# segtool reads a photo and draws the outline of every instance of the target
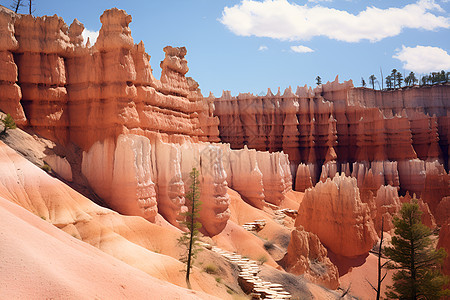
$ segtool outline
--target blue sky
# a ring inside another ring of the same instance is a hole
[[[35,15],[39,16],[56,14],[62,17],[69,26],[75,17],[91,32],[99,31],[101,24],[99,18],[105,9],[116,7],[123,9],[134,18],[130,25],[135,44],[143,40],[147,51],[151,56],[151,63],[155,77],[160,78],[159,62],[164,58],[163,47],[167,45],[188,47],[187,59],[190,70],[187,75],[198,81],[205,97],[212,91],[218,98],[224,90],[230,90],[234,96],[240,92],[265,93],[269,87],[275,92],[280,86],[282,90],[290,86],[304,85],[315,86],[315,78],[319,74],[324,82],[333,80],[337,74],[341,80],[353,79],[355,85],[360,86],[362,76],[367,81],[371,73],[380,78],[380,67],[385,77],[394,67],[406,74],[413,70],[418,74],[443,69],[450,72],[450,0],[387,1],[335,0],[194,0],[126,1],[84,0],[72,1],[36,0]],[[9,6],[12,1],[0,1],[2,5]]]

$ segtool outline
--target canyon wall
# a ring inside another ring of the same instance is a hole
[[[129,27],[131,16],[116,8],[105,11],[101,17],[102,27],[95,45],[85,44],[82,37],[84,27],[76,18],[69,28],[60,17],[18,15],[0,7],[0,109],[11,114],[21,127],[56,142],[66,153],[48,157],[48,162],[63,179],[88,186],[107,206],[122,214],[140,216],[154,223],[168,223],[182,230],[183,213],[190,207],[186,195],[191,185],[189,174],[194,167],[199,171],[202,233],[209,236],[221,234],[231,216],[229,187],[238,192],[247,203],[266,212],[280,208],[294,182],[296,191],[306,191],[297,216],[285,259],[286,269],[332,288],[338,285],[337,270],[327,257],[326,248],[341,256],[365,255],[375,243],[383,219],[385,231],[392,231],[392,218],[404,203],[417,195],[423,213],[423,222],[430,227],[446,224],[450,193],[448,171],[450,104],[449,85],[382,91],[354,87],[351,81],[340,84],[337,80],[312,89],[305,86],[273,93],[269,89],[266,96],[240,94],[236,97],[225,91],[221,98],[203,97],[196,81],[186,76],[188,70],[185,47],[165,47],[160,81],[154,77],[143,42],[135,44]]]
[[[0,72],[0,109],[11,114],[19,125],[59,144],[69,152],[75,150],[77,158],[68,160],[64,157],[54,156],[48,158],[49,163],[59,172],[62,177],[69,181],[82,179],[106,204],[120,213],[141,216],[153,222],[159,213],[174,226],[181,227],[179,222],[187,208],[185,193],[189,187],[189,173],[194,166],[200,171],[203,208],[200,216],[204,233],[214,235],[223,230],[229,217],[227,185],[241,192],[245,200],[262,209],[268,203],[279,204],[292,185],[288,157],[283,153],[262,153],[247,149],[237,151],[224,144],[210,144],[219,141],[218,118],[214,116],[215,106],[213,97],[203,98],[197,81],[185,76],[189,70],[186,58],[187,50],[183,47],[164,47],[165,57],[161,64],[161,79],[157,80],[153,75],[149,57],[142,42],[135,44],[128,26],[132,18],[125,11],[114,8],[105,11],[100,18],[102,24],[97,41],[93,46],[81,36],[85,26],[75,19],[69,27],[58,15],[38,17],[16,14],[2,8],[0,15],[1,30],[0,63],[3,67]]]
[[[194,79],[184,76],[188,71],[185,48],[164,47],[165,57],[162,66],[161,80],[155,80],[143,42],[135,45],[128,25],[132,19],[125,11],[114,8],[106,11],[100,18],[102,25],[97,41],[92,47],[83,43],[82,32],[84,27],[76,18],[69,27],[58,15],[38,17],[15,14],[5,9],[0,10],[1,35],[0,58],[1,69],[0,77],[2,101],[0,109],[11,114],[17,123],[43,136],[65,145],[71,142],[86,151],[97,141],[110,137],[116,138],[122,133],[131,133],[150,137],[156,133],[163,134],[166,140],[175,142],[187,140],[196,141],[218,141],[218,118],[213,116],[214,104],[211,100],[204,99]]]
[[[244,199],[256,207],[263,208],[269,203],[280,203],[285,193],[291,189],[288,156],[282,153],[258,152],[249,149],[233,150],[227,144],[199,143],[186,142],[182,144],[164,142],[161,138],[151,140],[142,136],[131,134],[121,134],[115,142],[112,138],[96,142],[88,151],[83,153],[82,164],[82,172],[96,193],[113,209],[123,214],[141,216],[153,222],[158,213],[174,226],[182,228],[180,223],[183,219],[182,213],[188,210],[185,195],[191,184],[189,174],[194,167],[199,171],[202,208],[200,214],[200,221],[203,225],[202,232],[212,236],[221,232],[230,216],[227,186],[241,193]],[[258,161],[257,156],[265,158]]]
[[[230,92],[224,91],[221,97],[215,99],[216,107],[215,113],[220,119],[219,129],[221,141],[230,144],[232,149],[240,149],[244,144],[250,148],[262,151],[282,151],[288,154],[295,185],[295,190],[302,191],[341,172],[356,179],[363,198],[370,191],[374,194],[381,185],[389,185],[400,188],[402,194],[407,191],[423,198],[429,205],[433,213],[443,197],[450,195],[450,183],[448,175],[450,112],[450,84],[407,88],[390,91],[378,91],[366,88],[354,88],[351,80],[340,84],[337,77],[334,82],[329,82],[313,89],[306,86],[297,88],[295,94],[290,87],[282,94],[279,89],[275,96],[269,89],[266,96],[257,96],[247,93],[232,97]]]

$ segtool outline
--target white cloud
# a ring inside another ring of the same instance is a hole
[[[89,38],[91,46],[94,45],[98,37],[99,33],[99,31],[92,31],[85,28],[82,33],[83,39],[85,45],[87,43],[87,39]]]
[[[416,3],[410,4],[400,8],[393,8],[381,9],[371,6],[355,15],[343,10],[339,10],[316,5],[312,7],[291,3],[286,0],[265,0],[261,1],[251,0],[242,0],[240,4],[230,7],[225,7],[222,13],[222,17],[219,21],[225,25],[228,29],[237,35],[244,36],[271,37],[275,39],[295,41],[306,40],[316,36],[323,36],[340,41],[351,42],[358,42],[365,39],[374,42],[389,37],[398,35],[403,29],[408,28],[430,30],[435,30],[439,28],[450,28],[450,18],[437,15],[432,12],[443,12],[442,8],[433,0],[420,0]]]
[[[305,53],[314,52],[314,50],[308,47],[301,45],[297,45],[299,46],[291,46],[290,49],[295,52],[300,53]]]
[[[333,0],[308,0],[308,2],[314,3],[325,2],[333,2]]]
[[[264,51],[268,50],[268,47],[264,45],[261,45],[258,49],[258,51]]]
[[[450,69],[450,56],[445,50],[438,47],[424,46],[419,45],[415,47],[408,47],[402,46],[402,49],[397,51],[397,52],[393,57],[403,62],[403,69],[409,70],[420,73],[426,73],[435,71],[446,70]]]

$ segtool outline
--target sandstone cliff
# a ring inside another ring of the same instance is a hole
[[[370,216],[370,210],[367,204],[361,201],[356,181],[356,179],[348,177],[344,175],[336,175],[332,180],[328,179],[324,182],[320,182],[312,189],[307,190],[299,208],[299,214],[295,222],[295,226],[303,226],[306,231],[309,231],[317,235],[322,243],[330,250],[339,255],[351,257],[367,253],[377,241],[377,237],[373,222]]]
[[[275,95],[269,90],[266,96],[257,96],[247,93],[232,97],[230,93],[225,91],[221,97],[215,99],[216,107],[215,113],[220,119],[219,131],[221,140],[230,144],[232,148],[240,148],[244,145],[257,150],[274,151],[283,151],[288,154],[295,185],[295,190],[302,191],[341,172],[357,178],[363,201],[370,196],[369,191],[374,195],[380,186],[387,185],[399,187],[402,194],[408,191],[422,197],[433,213],[441,199],[450,193],[448,174],[448,156],[449,125],[448,118],[450,91],[450,85],[440,85],[429,87],[415,87],[392,91],[377,91],[365,88],[354,88],[351,81],[340,83],[337,78],[334,82],[329,82],[316,88],[298,87],[294,95],[290,87],[283,94],[279,91]]]
[[[291,239],[287,251],[287,253],[282,262],[288,271],[295,274],[304,274],[304,276],[313,282],[317,283],[331,289],[336,289],[339,285],[339,276],[337,267],[333,264],[327,256],[327,251],[315,234],[304,230],[300,227],[293,230],[291,234]]]
[[[202,232],[212,236],[221,232],[230,216],[228,208],[229,202],[225,187],[229,186],[240,192],[248,202],[256,207],[263,208],[265,201],[279,204],[292,185],[287,156],[281,153],[258,152],[248,149],[232,150],[225,145],[218,144],[186,142],[182,144],[164,143],[160,138],[151,140],[142,136],[128,134],[117,137],[116,145],[111,138],[95,143],[88,152],[83,152],[82,172],[97,194],[113,209],[123,214],[141,216],[153,222],[158,212],[174,226],[180,227],[179,223],[182,219],[182,212],[186,211],[185,192],[189,187],[189,173],[193,167],[199,169],[202,209],[200,219],[203,225]],[[262,157],[258,162],[257,156]]]
[[[218,141],[218,118],[213,116],[214,105],[211,100],[203,99],[197,84],[192,78],[184,77],[187,72],[186,48],[165,47],[166,57],[161,64],[162,70],[161,80],[155,80],[149,62],[150,56],[145,52],[144,43],[134,44],[129,25],[131,18],[125,11],[114,8],[106,11],[100,18],[102,27],[95,45],[84,45],[81,33],[85,27],[76,19],[69,28],[60,17],[54,16],[34,17],[30,15],[16,15],[3,9],[0,14],[1,34],[0,62],[3,66],[0,75],[2,99],[0,108],[6,112],[11,113],[16,122],[62,144],[73,143],[85,150],[97,141],[129,132],[150,137],[156,132],[164,134],[172,141],[187,140]]]

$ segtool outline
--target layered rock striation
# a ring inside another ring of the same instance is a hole
[[[96,193],[113,209],[124,214],[141,216],[153,222],[158,212],[174,226],[182,228],[183,213],[189,208],[185,196],[190,187],[190,179],[189,174],[194,167],[199,171],[202,208],[200,214],[200,220],[203,226],[202,231],[211,236],[218,234],[223,230],[230,216],[227,185],[241,193],[246,201],[258,208],[266,207],[266,202],[279,204],[287,191],[291,190],[292,182],[287,155],[280,153],[259,152],[250,149],[232,150],[227,144],[197,143],[186,142],[181,144],[167,143],[160,138],[152,139],[132,134],[121,134],[115,143],[112,138],[97,142],[88,151],[83,153],[82,172]]]
[[[309,231],[317,235],[322,243],[330,250],[336,254],[349,257],[361,255],[367,253],[373,246],[377,240],[374,224],[370,215],[370,210],[369,205],[361,201],[356,180],[357,179],[336,174],[332,180],[328,178],[325,182],[320,182],[312,189],[307,190],[298,210],[299,212],[295,222],[296,227],[303,226],[305,231]]]
[[[230,93],[225,91],[221,97],[215,99],[216,107],[215,113],[220,119],[219,131],[221,140],[230,144],[232,148],[238,149],[245,145],[256,150],[273,151],[283,151],[289,155],[296,190],[302,191],[341,172],[357,178],[362,198],[368,197],[367,193],[371,191],[373,197],[380,186],[389,185],[400,188],[402,194],[408,191],[424,198],[433,213],[441,198],[449,195],[448,162],[449,119],[450,103],[450,85],[440,85],[429,87],[414,87],[391,91],[377,91],[365,88],[354,88],[351,81],[341,83],[337,80],[319,86],[314,89],[299,86],[294,94],[290,87],[282,94],[279,90],[276,96],[269,90],[266,96],[257,96],[247,93],[232,97]],[[426,179],[434,176],[435,180]]]
[[[337,289],[339,286],[339,276],[337,267],[333,264],[327,256],[327,251],[320,241],[316,234],[306,231],[301,226],[292,231],[290,240],[286,255],[282,259],[281,264],[291,273],[300,275],[304,274],[305,278],[313,282],[324,286],[331,289]]]
[[[40,134],[64,145],[71,142],[86,151],[97,141],[110,137],[116,138],[122,133],[132,133],[149,137],[156,133],[164,134],[169,141],[176,142],[186,140],[218,141],[218,118],[213,115],[214,105],[211,100],[204,99],[194,79],[184,76],[188,71],[185,48],[164,47],[166,56],[161,65],[162,69],[161,80],[155,80],[143,42],[135,45],[129,27],[132,18],[125,11],[114,8],[105,11],[100,18],[102,25],[97,41],[92,47],[83,43],[82,32],[84,27],[76,18],[69,28],[58,16],[34,17],[30,15],[17,15],[5,9],[0,12],[1,33],[0,62],[3,66],[0,76],[2,98],[1,109],[11,114],[18,124],[22,124]]]

